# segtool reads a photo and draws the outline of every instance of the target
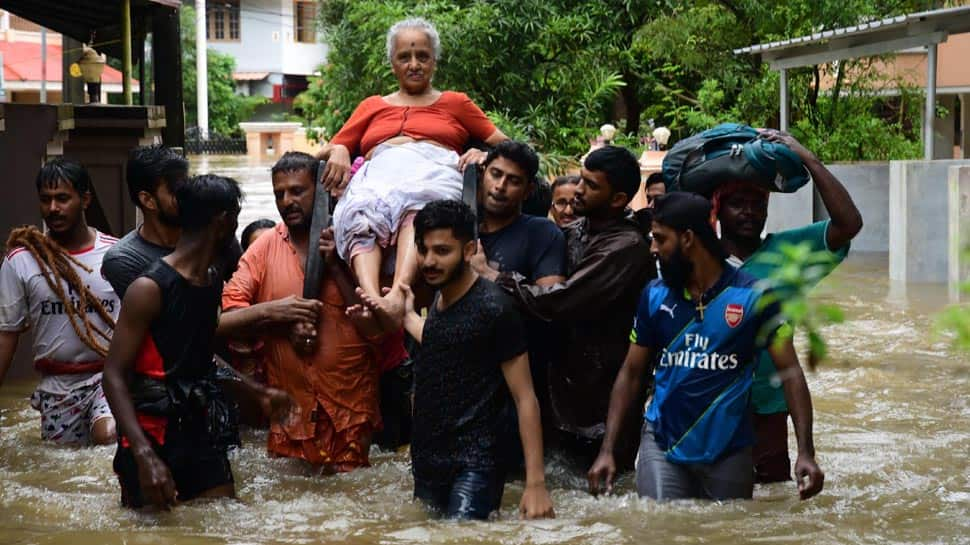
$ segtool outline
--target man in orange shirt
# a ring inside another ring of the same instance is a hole
[[[258,337],[264,341],[264,358],[268,385],[285,390],[294,400],[298,414],[288,423],[271,425],[267,449],[274,455],[303,459],[327,472],[342,472],[369,465],[368,454],[372,434],[379,426],[377,348],[381,336],[376,322],[356,304],[348,318],[346,307],[354,304],[352,287],[343,264],[337,259],[331,230],[326,230],[319,246],[311,243],[310,223],[316,183],[318,161],[304,153],[288,152],[272,167],[272,183],[277,206],[283,221],[274,228],[272,235],[262,236],[250,246],[241,259],[238,269],[223,291],[223,313],[218,333],[236,337]],[[320,301],[299,299],[304,283],[304,265],[308,251],[322,251],[327,266],[320,293]],[[271,305],[288,298],[302,309],[297,320],[292,316],[271,317]]]

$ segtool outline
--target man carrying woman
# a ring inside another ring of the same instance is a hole
[[[486,153],[474,148],[459,156],[471,140],[479,140],[491,146],[508,139],[465,94],[434,89],[432,79],[440,53],[440,39],[433,25],[424,19],[414,18],[395,23],[387,33],[387,54],[400,89],[387,96],[371,96],[363,101],[318,157],[328,161],[323,178],[324,188],[341,196],[334,212],[335,237],[339,256],[350,264],[362,289],[376,301],[378,316],[387,331],[398,329],[401,325],[392,317],[401,315],[404,298],[401,284],[412,284],[417,271],[412,221],[414,214],[429,202],[439,199],[460,199],[462,194],[462,171],[466,165],[483,161]],[[390,292],[381,297],[380,278],[382,271],[389,271],[391,263],[395,272]],[[367,161],[351,176],[352,157],[360,155]],[[382,250],[397,245],[393,263]]]

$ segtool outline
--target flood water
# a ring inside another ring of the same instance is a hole
[[[609,544],[649,542],[691,544],[782,543],[805,544],[970,543],[970,476],[966,469],[970,455],[970,356],[952,353],[932,332],[933,315],[947,303],[944,286],[890,286],[886,255],[854,255],[815,291],[817,298],[843,306],[847,323],[825,330],[832,356],[808,378],[815,404],[815,438],[819,462],[826,474],[826,489],[811,501],[799,502],[793,483],[756,487],[754,501],[658,503],[637,499],[629,476],[621,480],[618,496],[596,499],[585,493],[585,479],[555,459],[547,461],[547,478],[559,519],[521,523],[515,514],[523,483],[508,484],[497,522],[451,523],[429,519],[422,507],[412,502],[407,454],[373,453],[371,468],[333,477],[318,477],[299,462],[266,458],[263,433],[247,432],[244,447],[231,453],[239,499],[189,504],[163,514],[133,513],[119,507],[119,487],[110,466],[115,447],[67,449],[41,443],[38,416],[26,402],[36,380],[12,381],[0,388],[0,544],[214,544],[377,543],[389,545],[419,543]],[[242,181],[248,197],[239,225],[258,217],[276,218],[266,165],[242,167],[196,161],[196,170],[225,173]]]

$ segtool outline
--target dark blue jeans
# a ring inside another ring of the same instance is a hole
[[[433,477],[414,475],[414,497],[448,518],[457,519],[487,519],[491,512],[499,509],[504,489],[504,472],[496,469],[485,470],[459,470],[449,473],[443,472]]]

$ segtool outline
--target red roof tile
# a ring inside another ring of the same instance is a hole
[[[41,81],[41,48],[39,43],[0,41],[0,51],[3,55],[3,64],[4,76],[7,81]],[[47,80],[53,82],[60,82],[62,78],[62,46],[48,43],[47,48]],[[122,79],[121,72],[109,66],[105,66],[102,78],[102,83],[121,83]]]

